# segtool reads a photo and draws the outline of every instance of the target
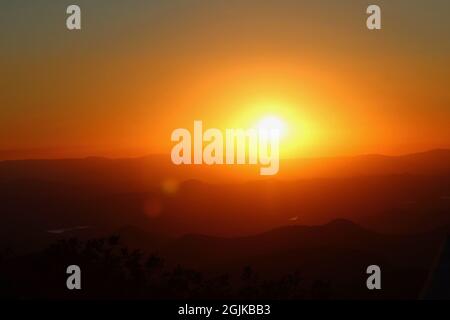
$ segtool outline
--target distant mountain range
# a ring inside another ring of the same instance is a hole
[[[450,224],[450,150],[436,150],[429,152],[399,157],[367,156],[348,158],[313,160],[293,160],[285,165],[287,169],[295,162],[299,173],[284,179],[283,175],[274,179],[244,179],[250,175],[244,168],[237,168],[246,176],[220,175],[227,170],[216,167],[196,168],[177,167],[167,162],[164,156],[114,160],[98,158],[55,160],[0,161],[0,207],[3,235],[30,234],[70,228],[77,226],[90,226],[89,230],[79,231],[86,233],[95,233],[99,230],[112,230],[128,225],[135,225],[152,232],[158,232],[174,236],[190,233],[230,236],[253,234],[286,225],[322,224],[337,218],[349,219],[370,229],[393,233],[415,233],[428,231]],[[316,173],[330,177],[301,179],[302,174],[312,175],[307,165],[316,167]],[[171,180],[172,186],[168,191],[163,184]],[[207,174],[217,170],[212,176]]]
[[[345,158],[283,160],[280,175],[270,179],[259,177],[257,168],[239,167],[176,167],[164,156],[124,159],[89,158],[81,159],[1,161],[0,169],[0,249],[9,248],[18,253],[37,253],[22,259],[39,259],[39,252],[59,240],[73,238],[88,240],[117,234],[128,249],[154,252],[163,259],[170,269],[179,265],[201,271],[207,277],[225,273],[239,283],[243,267],[251,270],[260,287],[272,280],[282,287],[286,284],[280,276],[295,273],[288,281],[297,281],[299,276],[306,281],[320,280],[319,284],[331,290],[334,298],[416,298],[421,295],[443,242],[450,231],[450,150],[436,150],[428,152],[396,157],[370,155]],[[381,265],[383,272],[383,292],[370,292],[365,287],[365,268],[372,264]],[[15,263],[23,262],[20,257],[10,268],[15,271]],[[316,286],[315,282],[306,287]]]
[[[87,184],[105,188],[127,191],[143,191],[168,179],[173,179],[180,182],[192,179],[215,183],[220,182],[237,182],[268,179],[259,175],[259,166],[242,165],[236,166],[205,166],[185,165],[177,166],[171,163],[170,155],[156,155],[139,158],[113,159],[94,157],[79,159],[41,160],[14,160],[0,161],[0,182],[5,182],[13,180],[31,180],[61,182],[69,184]],[[450,174],[450,150],[443,149],[401,156],[364,155],[353,157],[294,159],[281,160],[279,174],[271,178],[286,180],[305,178],[344,177],[376,175],[408,174],[437,175]]]

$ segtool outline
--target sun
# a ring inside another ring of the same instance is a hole
[[[257,125],[257,128],[269,131],[272,130],[277,130],[278,133],[280,137],[284,136],[286,134],[287,126],[285,122],[280,118],[276,116],[266,116],[259,121]]]
[[[239,105],[235,113],[230,115],[230,120],[224,125],[233,128],[243,128],[262,129],[270,134],[268,136],[273,138],[271,131],[276,130],[276,135],[279,139],[280,145],[279,144],[280,157],[287,158],[292,158],[296,157],[301,153],[304,146],[312,144],[311,131],[314,124],[310,119],[308,114],[300,113],[303,108],[299,103],[295,103],[285,99],[259,99],[252,102]]]

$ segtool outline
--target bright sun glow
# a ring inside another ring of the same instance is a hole
[[[265,99],[268,101],[261,101],[264,99],[260,99],[240,106],[238,113],[231,118],[225,125],[231,128],[251,128],[268,130],[275,129],[279,131],[280,145],[280,156],[284,158],[298,157],[304,148],[314,142],[311,135],[311,129],[313,125],[308,114],[300,114],[299,110],[303,110],[298,106],[301,104],[287,101],[272,99]]]
[[[282,137],[286,132],[286,124],[280,118],[273,116],[269,116],[260,120],[257,126],[257,128],[261,129],[268,130],[276,129],[279,133],[280,137]]]

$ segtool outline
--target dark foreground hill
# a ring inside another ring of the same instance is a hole
[[[0,260],[0,295],[16,298],[62,298],[66,299],[89,298],[145,298],[149,299],[174,298],[309,299],[319,298],[394,299],[419,298],[423,292],[433,262],[445,237],[441,232],[411,236],[393,236],[374,233],[345,220],[338,220],[322,226],[288,226],[252,236],[233,238],[223,238],[198,235],[187,235],[177,239],[161,241],[156,237],[134,228],[118,230],[118,236],[81,241],[74,238],[61,240],[36,253],[20,255],[4,252]],[[70,291],[65,288],[66,269],[71,263],[81,266],[83,277],[83,291]],[[372,292],[366,288],[367,267],[374,264],[380,266],[382,273],[382,290]]]

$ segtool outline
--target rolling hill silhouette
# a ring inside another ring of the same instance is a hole
[[[157,284],[167,297],[206,295],[219,296],[227,294],[212,290],[215,277],[225,274],[229,279],[231,296],[247,297],[259,294],[273,298],[270,292],[284,296],[297,296],[300,278],[308,282],[306,298],[316,295],[309,289],[318,287],[322,296],[370,298],[419,298],[439,248],[450,229],[450,150],[437,150],[398,157],[370,156],[327,159],[287,160],[282,163],[282,173],[273,180],[252,174],[252,168],[200,167],[176,167],[163,156],[113,160],[101,158],[46,160],[0,161],[0,249],[12,250],[17,255],[5,268],[14,274],[18,263],[37,259],[42,271],[49,262],[45,248],[55,248],[55,242],[61,252],[49,260],[65,257],[71,237],[88,247],[96,243],[93,239],[119,235],[127,255],[119,251],[117,259],[136,259],[141,255],[132,251],[154,252],[165,261],[169,274],[178,279],[180,273],[187,277],[199,273],[211,280],[194,281],[194,289],[171,291],[162,273]],[[383,265],[384,293],[369,292],[365,287],[365,268],[372,264]],[[95,269],[98,261],[90,260],[81,251],[80,258]],[[127,274],[119,264],[114,272]],[[23,280],[19,291],[27,289],[27,281]],[[22,271],[38,278],[35,270]],[[98,252],[102,259],[109,255],[105,252]],[[99,292],[110,292],[103,287],[98,287]],[[243,269],[247,283],[241,280]]]
[[[78,231],[83,233],[100,235],[125,226],[138,226],[146,231],[177,236],[188,233],[195,233],[226,236],[235,236],[258,233],[279,226],[297,224],[322,224],[337,218],[344,218],[378,231],[396,233],[411,233],[424,232],[450,223],[450,160],[450,150],[437,150],[431,152],[398,157],[369,156],[346,159],[347,163],[360,162],[359,168],[370,168],[376,162],[378,168],[384,167],[386,174],[308,179],[279,179],[216,183],[190,179],[179,180],[175,192],[167,193],[162,186],[163,177],[174,177],[178,167],[172,165],[163,170],[163,157],[116,160],[97,158],[70,160],[5,161],[0,163],[0,207],[2,214],[1,236],[6,244],[8,239],[17,239],[24,243],[30,242],[30,237],[48,237],[45,231],[84,226],[89,226],[90,230]]]
[[[246,237],[230,238],[211,237],[202,235],[185,235],[166,246],[160,252],[168,261],[174,264],[178,263],[190,268],[207,272],[232,272],[239,273],[239,266],[257,266],[258,272],[270,279],[293,270],[299,270],[306,279],[323,279],[331,282],[334,294],[339,297],[364,297],[368,298],[391,297],[417,298],[423,288],[430,266],[438,253],[440,245],[446,238],[445,234],[428,233],[419,235],[401,236],[379,234],[363,228],[347,220],[339,219],[324,225],[314,226],[295,226],[281,227],[264,233]],[[364,283],[366,278],[365,269],[373,263],[382,266],[384,277],[384,291],[381,295],[366,290]]]
[[[114,159],[95,157],[81,159],[41,160],[14,160],[0,161],[0,181],[4,182],[9,181],[26,180],[49,181],[79,185],[87,184],[108,190],[130,191],[145,191],[168,178],[184,181],[191,179],[195,179],[207,182],[238,182],[263,179],[268,179],[258,175],[259,167],[247,166],[176,166],[172,164],[169,155],[153,155],[140,158]],[[365,155],[352,157],[297,159],[281,160],[281,169],[276,179],[322,178],[379,175],[410,174],[419,175],[446,175],[450,173],[450,150],[443,149],[400,156]]]

